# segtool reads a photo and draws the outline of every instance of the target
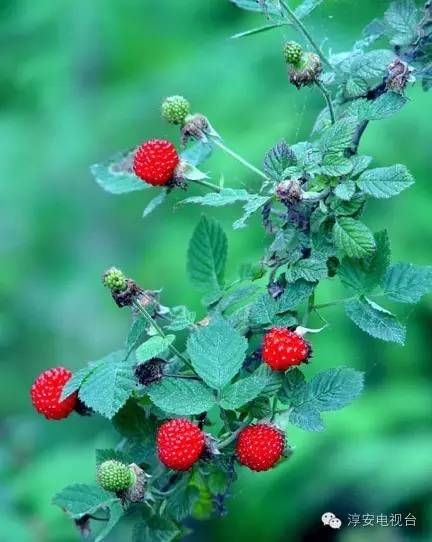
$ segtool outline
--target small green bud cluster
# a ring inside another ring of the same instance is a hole
[[[303,54],[303,50],[301,46],[297,43],[293,41],[289,41],[284,44],[283,50],[283,54],[286,61],[288,63],[296,65],[301,61]]]
[[[134,475],[128,466],[118,461],[113,460],[109,460],[104,462],[99,466],[97,474],[97,480],[100,486],[107,491],[116,492],[124,491],[131,487],[134,481]]]
[[[168,122],[173,124],[177,124],[184,125],[186,118],[190,112],[190,105],[188,101],[183,97],[178,95],[174,95],[166,98],[163,102],[161,106],[162,117]]]
[[[119,291],[124,291],[127,287],[127,281],[122,271],[114,267],[110,267],[104,274],[102,280],[104,285],[112,290]]]

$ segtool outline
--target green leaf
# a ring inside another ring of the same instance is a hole
[[[295,155],[290,146],[283,140],[282,140],[266,153],[264,160],[264,171],[269,178],[276,182],[278,182],[284,179],[284,171],[290,166],[294,165],[296,161]]]
[[[169,335],[165,337],[162,337],[158,335],[150,338],[139,346],[136,351],[136,360],[139,362],[144,362],[156,357],[157,357],[167,350],[174,340],[176,336],[172,335]]]
[[[222,391],[220,402],[221,407],[227,410],[236,410],[254,399],[261,393],[268,383],[269,377],[266,371],[257,370],[254,374],[227,386]]]
[[[337,220],[333,228],[333,233],[336,246],[347,254],[350,258],[362,258],[371,254],[375,251],[376,247],[373,235],[369,229],[362,223],[349,217],[345,217]]]
[[[356,129],[357,124],[354,118],[349,117],[338,120],[337,122],[325,130],[320,141],[320,146],[324,155],[342,152],[351,146]]]
[[[130,399],[120,410],[114,417],[112,421],[114,427],[118,433],[129,439],[136,438],[142,440],[153,438],[155,431],[155,420],[152,416],[148,416],[145,411],[137,402],[132,399]]]
[[[388,66],[395,58],[395,54],[389,50],[384,49],[380,50],[376,50],[355,56],[350,67],[351,74],[359,80],[362,80],[366,82],[373,82],[374,80],[384,76],[387,72]]]
[[[162,204],[163,204],[166,199],[167,195],[167,191],[160,191],[158,195],[156,196],[148,203],[143,212],[143,218],[145,218],[151,214],[154,210]]]
[[[219,390],[226,386],[237,373],[243,364],[247,347],[247,341],[225,321],[220,318],[211,322],[208,327],[202,328],[192,334],[189,338],[187,344],[187,350],[194,368],[198,375],[212,388]]]
[[[324,430],[324,423],[322,419],[319,411],[315,405],[311,402],[302,404],[294,408],[289,415],[289,419],[290,423],[306,431],[317,432]]]
[[[119,500],[114,494],[106,491],[95,485],[78,484],[68,486],[55,495],[52,502],[61,508],[73,519],[78,519],[87,514],[92,514],[102,507],[108,507]]]
[[[315,284],[308,282],[304,280],[299,280],[294,283],[288,284],[284,292],[277,302],[277,309],[278,313],[280,313],[297,308],[300,304],[307,300],[312,293],[315,287]]]
[[[223,188],[220,192],[212,192],[208,193],[203,196],[190,197],[180,202],[180,204],[186,204],[190,203],[216,207],[219,207],[233,204],[240,201],[247,201],[253,196],[244,189]]]
[[[75,373],[69,381],[67,382],[62,391],[61,400],[63,400],[70,395],[78,390],[84,381],[94,370],[98,365],[104,362],[104,359],[101,360],[90,362],[84,367]]]
[[[208,411],[215,403],[215,397],[212,391],[199,381],[190,379],[182,379],[166,377],[160,383],[152,385],[146,390],[153,403],[161,409],[172,414],[179,415],[196,415]]]
[[[217,291],[223,284],[227,253],[227,239],[225,234],[218,222],[203,215],[195,229],[189,245],[187,260],[187,268],[189,276],[192,282],[198,289],[203,290]]]
[[[172,542],[178,538],[180,534],[180,529],[173,521],[156,516],[155,516],[146,521],[140,521],[134,525],[132,537],[132,542]]]
[[[245,227],[248,219],[268,202],[272,199],[266,196],[252,195],[243,207],[244,215],[233,223],[233,229],[241,229]]]
[[[319,373],[313,378],[309,384],[309,394],[313,397],[314,403],[320,412],[341,409],[348,405],[360,395],[363,389],[363,373],[350,368],[335,368]]]
[[[307,16],[316,8],[323,3],[323,0],[304,0],[295,10],[295,14],[297,18],[301,19]]]
[[[328,176],[333,177],[337,177],[347,175],[352,171],[353,167],[350,159],[345,157],[339,153],[331,153],[325,155],[323,163],[321,170],[322,174]]]
[[[419,302],[423,295],[424,295],[432,289],[432,266],[416,266],[406,263],[397,263],[389,267],[383,282],[383,290],[390,299],[397,302],[412,304]]]
[[[108,522],[106,522],[104,527],[98,534],[95,539],[95,542],[101,542],[111,531],[122,517],[124,512],[121,502],[118,498],[110,504],[109,509],[110,514]]]
[[[193,166],[198,166],[205,161],[210,157],[212,153],[214,148],[213,144],[209,141],[199,140],[192,145],[187,149],[181,153],[181,159],[189,164]]]
[[[386,230],[374,234],[377,249],[373,255],[363,260],[344,258],[338,270],[338,275],[344,285],[361,294],[366,293],[372,290],[381,283],[388,267],[390,262],[390,245],[388,235]]]
[[[106,417],[110,420],[125,403],[136,386],[136,381],[134,376],[133,365],[128,361],[124,361],[125,353],[121,351],[109,355],[100,363],[82,383],[79,392],[79,397],[88,407]]]
[[[179,331],[183,330],[187,328],[194,323],[196,317],[196,313],[191,311],[185,306],[176,306],[171,309],[167,316],[169,319],[169,323],[164,328],[173,331]]]
[[[351,161],[353,165],[353,169],[351,172],[351,177],[355,177],[362,173],[362,172],[368,168],[372,161],[372,157],[363,155],[356,155],[351,158]]]
[[[373,337],[390,342],[394,342],[403,345],[405,341],[406,330],[404,326],[388,311],[366,298],[361,298],[358,300],[352,301],[346,304],[345,309],[348,316],[359,328]]]
[[[286,275],[288,281],[292,281],[294,282],[299,279],[303,279],[309,282],[317,282],[328,276],[328,271],[326,259],[313,254],[310,258],[300,260],[288,268]]]
[[[131,459],[125,454],[119,451],[112,449],[96,449],[96,466],[98,466],[102,463],[109,460],[114,460],[119,461],[125,463],[130,463]]]
[[[376,198],[388,198],[396,195],[412,185],[414,183],[414,179],[405,166],[398,164],[393,166],[368,170],[361,174],[357,181],[359,188],[364,192]]]
[[[418,35],[418,25],[420,18],[420,14],[413,0],[399,0],[392,3],[384,15],[384,21],[388,33],[392,35],[391,44],[395,46],[401,46],[408,45],[414,42]]]
[[[337,197],[345,201],[347,201],[351,200],[351,199],[355,193],[356,187],[355,183],[352,181],[347,181],[337,185],[334,192]]]
[[[263,10],[262,6],[263,2],[259,0],[229,0],[233,3],[239,7],[245,10],[253,11],[258,12],[262,12]],[[275,15],[279,14],[279,11],[276,6],[272,6],[268,0],[265,0],[265,6],[264,8],[266,12],[270,14]]]
[[[282,387],[279,393],[279,399],[284,403],[288,403],[299,404],[301,401],[301,395],[306,385],[306,380],[302,372],[296,367],[286,372],[283,376],[283,380]]]
[[[96,182],[106,191],[116,195],[149,188],[149,185],[138,178],[133,172],[132,166],[133,162],[134,150],[116,154],[110,159],[102,163],[95,164],[90,167],[91,172],[95,178]]]
[[[408,101],[406,97],[398,93],[389,91],[379,97],[375,100],[360,99],[355,101],[350,107],[347,114],[351,116],[356,116],[359,122],[367,120],[379,120],[388,118],[397,113],[403,108]]]

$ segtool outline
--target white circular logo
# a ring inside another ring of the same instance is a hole
[[[327,512],[322,515],[321,519],[324,525],[330,525],[330,521],[337,518],[336,517],[335,514],[334,514],[330,512]]]
[[[340,519],[335,517],[336,518],[332,518],[329,523],[329,526],[334,529],[340,529],[342,523]]]

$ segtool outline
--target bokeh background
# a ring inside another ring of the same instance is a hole
[[[51,366],[64,365],[73,370],[120,347],[129,323],[128,313],[116,309],[100,281],[101,272],[111,264],[122,268],[147,288],[164,288],[163,301],[169,305],[185,303],[202,313],[198,297],[186,279],[185,265],[187,243],[201,211],[190,207],[173,212],[170,204],[145,220],[140,217],[151,191],[115,197],[103,192],[93,181],[87,166],[149,137],[178,138],[176,130],[162,123],[158,112],[161,96],[180,93],[189,97],[195,109],[206,113],[228,144],[259,165],[266,150],[284,136],[289,143],[308,137],[314,118],[324,105],[314,88],[299,92],[289,86],[279,51],[285,34],[277,31],[242,40],[228,40],[230,35],[261,23],[258,16],[238,10],[226,0],[59,0],[0,0],[0,165],[1,193],[0,338],[1,360],[0,399],[0,542],[76,542],[79,537],[69,519],[49,503],[53,494],[68,483],[94,481],[94,448],[114,445],[116,437],[108,422],[98,418],[72,417],[62,423],[46,422],[32,411],[28,390],[36,374]],[[371,340],[347,321],[339,308],[325,312],[333,327],[313,339],[316,354],[309,375],[320,369],[346,364],[366,371],[367,387],[364,396],[346,411],[327,415],[327,431],[313,435],[293,428],[289,437],[297,452],[282,468],[260,475],[242,471],[226,517],[192,525],[195,530],[190,541],[217,542],[224,540],[297,541],[426,541],[432,538],[432,378],[431,353],[432,297],[427,297],[414,311],[410,306],[401,313],[410,326],[405,348]],[[426,264],[432,261],[430,114],[432,96],[415,87],[408,91],[412,102],[395,118],[370,125],[362,145],[362,153],[374,154],[376,166],[405,162],[417,179],[416,186],[390,202],[377,200],[369,205],[366,221],[376,230],[389,228],[395,260]],[[390,4],[380,0],[327,0],[308,21],[313,33],[336,53],[349,48],[363,27]],[[233,276],[241,262],[258,260],[267,241],[256,219],[247,230],[233,232],[230,227],[240,209],[208,210],[225,225],[230,241],[230,272]],[[320,527],[321,513],[331,510],[345,521],[348,514],[412,513],[417,519],[416,528],[343,528],[339,533]],[[257,179],[219,152],[207,164],[217,179],[222,171],[227,186],[256,186]],[[342,293],[337,285],[320,286],[319,298],[322,303]],[[121,523],[108,538],[109,542],[128,540],[129,527]],[[294,37],[294,30],[288,30],[284,37]]]

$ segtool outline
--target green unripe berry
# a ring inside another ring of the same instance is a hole
[[[124,491],[131,487],[134,482],[134,474],[127,465],[115,460],[109,460],[104,462],[99,466],[97,474],[97,480],[100,486],[107,491],[116,492]]]
[[[303,55],[303,51],[301,46],[297,43],[293,41],[285,42],[283,49],[283,54],[286,61],[288,63],[296,65],[301,61]]]
[[[181,96],[175,95],[166,98],[163,102],[161,108],[161,113],[163,118],[170,123],[183,125],[190,111],[190,106],[189,102],[185,98]]]
[[[114,267],[110,267],[104,274],[102,278],[103,285],[113,290],[118,291],[124,291],[127,287],[127,280],[122,271]]]

